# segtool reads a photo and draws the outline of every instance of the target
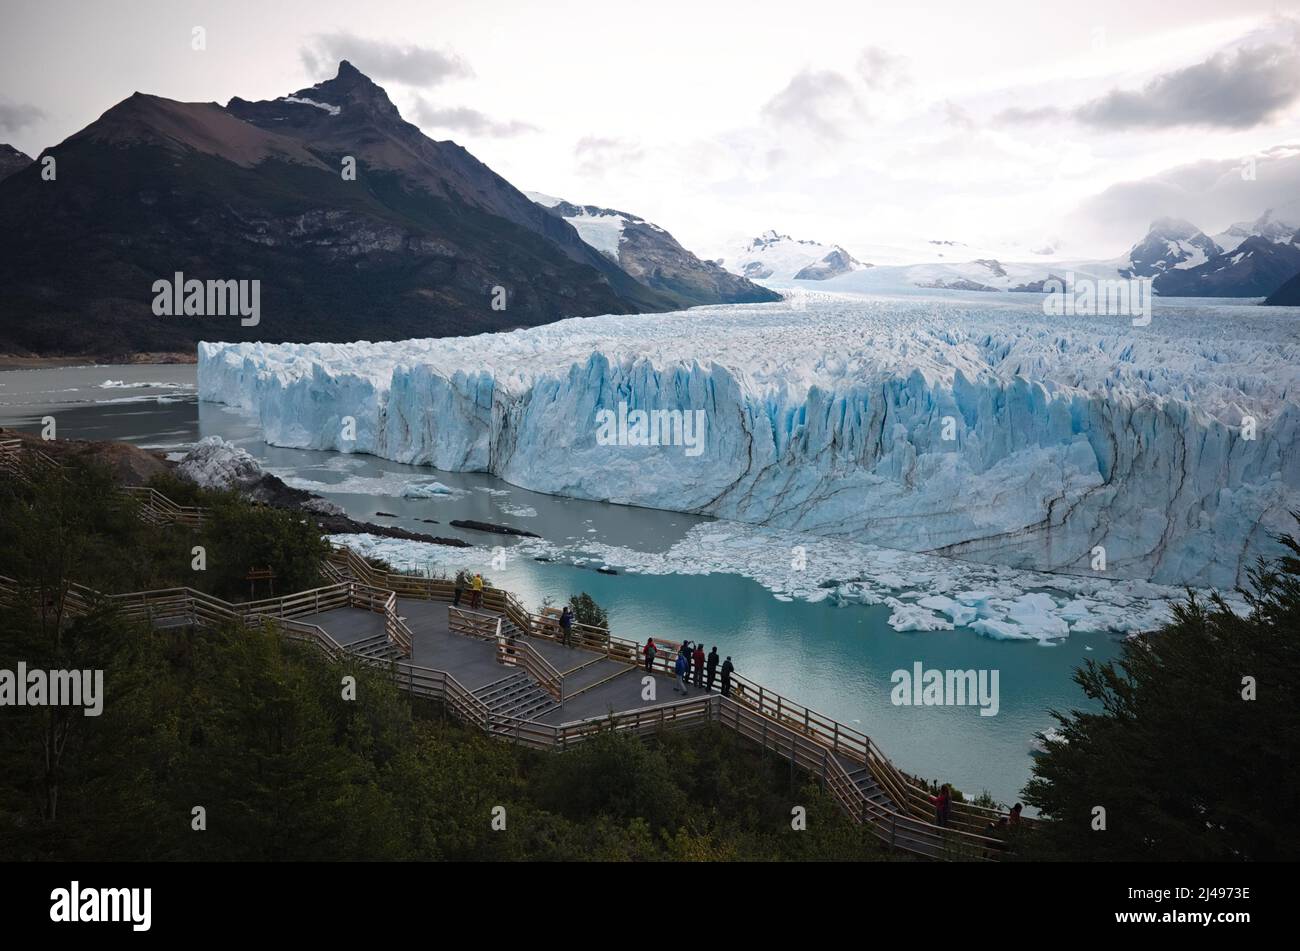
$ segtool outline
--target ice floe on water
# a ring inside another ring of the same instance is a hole
[[[537,510],[531,506],[508,503],[500,504],[500,509],[502,513],[511,516],[529,518],[538,516]]]
[[[452,487],[433,479],[412,478],[412,473],[388,472],[375,476],[368,476],[349,473],[349,466],[328,463],[314,468],[322,473],[339,474],[337,478],[312,479],[302,474],[313,470],[299,467],[271,468],[267,470],[281,479],[290,487],[315,493],[355,494],[437,501],[459,498],[468,494],[468,490]],[[364,460],[340,457],[344,462],[364,464]]]
[[[400,495],[405,498],[424,499],[451,499],[468,494],[466,490],[454,488],[436,481],[430,482],[409,482],[401,488]]]
[[[586,567],[609,567],[628,574],[672,575],[735,574],[755,580],[783,601],[825,602],[834,606],[882,605],[891,609],[888,623],[897,631],[929,632],[962,629],[992,639],[1035,641],[1048,646],[1074,633],[1101,632],[1126,635],[1157,628],[1169,619],[1171,606],[1186,597],[1182,589],[1135,581],[1044,574],[834,540],[804,533],[719,521],[695,526],[667,551],[651,553],[576,537],[559,542],[533,538],[507,549],[508,557],[539,557]],[[487,546],[463,549],[363,535],[336,536],[333,540],[398,567],[444,572],[461,567],[490,568],[495,549]],[[1244,611],[1246,606],[1229,598],[1235,608]]]
[[[110,379],[98,384],[97,388],[104,389],[141,389],[146,388],[192,390],[196,389],[196,385],[182,382],[156,382],[152,381],[138,382],[129,382]]]

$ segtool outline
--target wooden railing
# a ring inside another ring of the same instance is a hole
[[[281,617],[254,614],[247,617],[246,622],[251,625],[261,623],[274,627],[287,639],[303,642],[315,647],[332,660],[339,660],[347,654],[346,649],[336,641],[321,626]]]
[[[450,631],[486,640],[498,638],[502,625],[502,620],[500,616],[458,607],[448,607],[448,626]]]
[[[558,701],[562,702],[564,698],[563,683],[563,674],[527,641],[502,634],[496,636],[497,648],[496,653],[498,663],[508,666],[523,667],[543,689]]]
[[[720,722],[752,741],[791,760],[793,764],[824,780],[828,791],[854,819],[867,826],[876,838],[894,847],[937,858],[968,858],[981,860],[995,857],[1004,847],[1002,841],[951,827],[939,827],[909,814],[871,802],[850,777],[840,758],[810,735],[780,722],[730,698],[718,697]]]
[[[398,614],[396,593],[390,593],[384,605],[385,631],[389,643],[395,646],[403,657],[411,658],[413,652],[414,636],[402,617]]]
[[[61,597],[64,608],[73,616],[86,614],[99,602],[111,603],[128,619],[155,624],[175,619],[194,624],[214,625],[223,623],[250,624],[252,618],[286,620],[343,607],[362,608],[383,615],[386,639],[405,657],[411,654],[413,637],[408,627],[396,613],[396,595],[349,581],[281,597],[250,602],[231,603],[195,589],[184,587],[106,595],[73,583]],[[0,577],[0,598],[14,604],[20,596],[20,586],[12,579]]]
[[[144,518],[154,524],[177,524],[193,528],[202,527],[206,513],[202,507],[180,505],[155,489],[145,486],[123,486],[119,490],[134,499],[140,504]]]

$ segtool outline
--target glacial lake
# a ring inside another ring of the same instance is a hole
[[[0,371],[0,425],[38,433],[43,417],[54,416],[58,437],[119,440],[176,453],[203,437],[217,435],[243,446],[270,470],[341,505],[354,518],[465,539],[480,547],[465,552],[465,564],[517,593],[529,608],[585,590],[609,610],[614,633],[643,642],[648,635],[701,640],[732,658],[739,672],[795,700],[868,733],[903,770],[950,782],[972,796],[986,789],[1003,802],[1014,802],[1030,774],[1035,733],[1055,725],[1048,711],[1091,707],[1071,678],[1073,670],[1088,660],[1104,661],[1118,654],[1118,640],[1107,634],[1074,634],[1047,647],[1036,642],[991,640],[968,629],[899,633],[889,626],[890,607],[781,599],[755,581],[737,574],[604,574],[595,570],[598,560],[582,565],[510,555],[514,540],[450,527],[451,519],[474,519],[523,527],[557,543],[596,542],[650,552],[665,552],[707,518],[541,495],[484,474],[443,472],[364,456],[266,446],[254,422],[225,407],[196,400],[194,365],[69,367]],[[928,669],[994,670],[999,676],[999,708],[996,716],[981,716],[978,707],[896,706],[891,703],[891,674],[919,663]],[[398,494],[405,483],[436,480],[453,491],[445,498],[404,498]],[[491,565],[495,545],[507,555]]]

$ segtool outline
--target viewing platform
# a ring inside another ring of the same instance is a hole
[[[565,638],[553,613],[533,613],[505,589],[485,588],[479,608],[468,608],[468,591],[457,606],[452,582],[382,570],[346,548],[333,548],[320,567],[329,585],[276,598],[232,604],[190,587],[107,595],[73,584],[63,597],[61,617],[72,617],[107,599],[125,616],[162,629],[231,625],[274,628],[285,638],[308,643],[335,660],[354,659],[385,673],[399,688],[442,703],[454,716],[495,736],[539,749],[562,751],[604,730],[644,736],[716,723],[781,756],[818,779],[848,815],[889,847],[927,858],[995,860],[1005,852],[1005,842],[983,833],[1002,813],[956,801],[946,825],[936,825],[928,787],[899,770],[865,734],[733,673],[728,694],[693,685],[674,693],[677,644],[663,639],[648,672],[639,645],[601,628],[575,622]],[[122,494],[136,503],[140,517],[153,525],[191,531],[204,523],[204,510],[179,506],[152,490],[124,486]],[[0,470],[28,482],[67,471],[37,450],[31,465],[23,465],[21,446],[0,442]],[[12,579],[0,577],[0,602],[15,603],[34,594]],[[54,607],[38,600],[33,609],[49,613]]]

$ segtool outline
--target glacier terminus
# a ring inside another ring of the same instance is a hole
[[[1257,559],[1279,551],[1272,535],[1295,525],[1289,513],[1299,509],[1300,338],[1290,314],[1216,302],[1158,300],[1151,325],[1136,328],[1123,318],[1047,316],[1037,294],[998,303],[955,295],[889,297],[795,291],[781,303],[703,307],[667,314],[570,319],[530,329],[468,337],[342,344],[200,343],[199,397],[254,413],[269,444],[362,453],[446,470],[487,472],[536,492],[715,516],[746,523],[1026,570],[1232,589]],[[598,439],[600,422],[622,408],[626,418],[684,419],[701,413],[703,444],[694,454],[672,440]]]

